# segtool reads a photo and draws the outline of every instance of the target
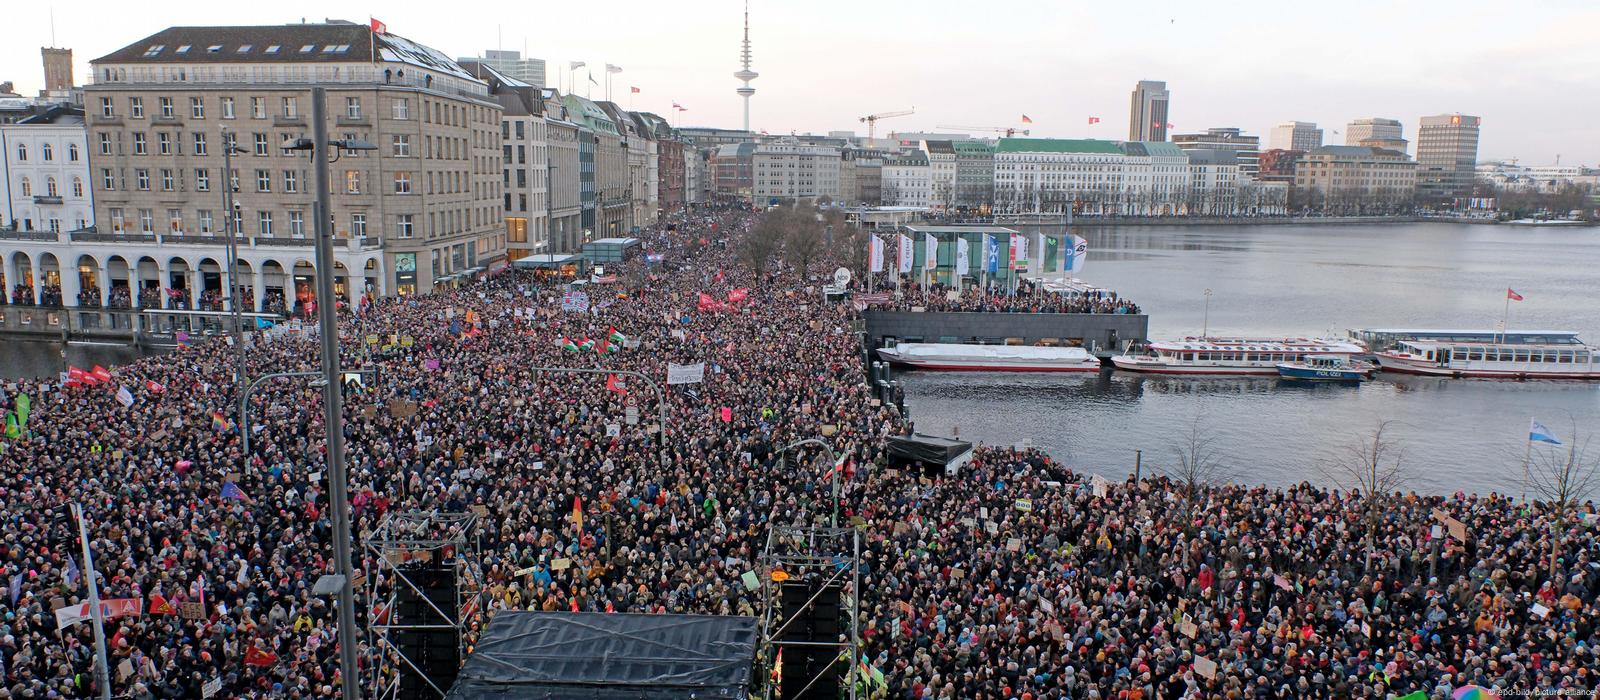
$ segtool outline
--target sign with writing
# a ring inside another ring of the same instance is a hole
[[[705,370],[705,362],[682,365],[668,364],[667,385],[698,384],[703,382]]]
[[[572,563],[571,559],[567,558],[559,558],[551,561],[551,569],[559,571],[567,569],[571,567]]]
[[[222,678],[218,677],[212,679],[204,684],[202,688],[202,698],[210,698],[220,693],[222,686]]]
[[[1014,504],[1015,510],[1026,513],[1032,512],[1033,506],[1031,499],[1017,499]]]
[[[1021,550],[1022,540],[1019,538],[1009,538],[1006,547],[1008,551],[1016,552]]]
[[[1215,679],[1217,670],[1217,664],[1206,657],[1196,655],[1194,663],[1194,671],[1208,679]]]
[[[530,566],[514,571],[513,573],[513,577],[519,577],[531,575],[537,570],[538,566]]]
[[[1190,621],[1185,620],[1178,625],[1179,632],[1192,639],[1197,638],[1198,629],[1197,625]]]
[[[200,620],[205,619],[204,607],[199,602],[185,602],[178,605],[180,615],[183,619],[190,620]]]
[[[590,300],[586,293],[579,291],[570,291],[563,294],[560,308],[563,311],[575,311],[582,312],[587,311],[590,307]]]

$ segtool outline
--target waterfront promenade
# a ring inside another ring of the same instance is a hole
[[[743,586],[772,524],[824,522],[830,509],[824,470],[776,456],[777,446],[824,436],[855,465],[842,493],[842,519],[859,517],[866,531],[861,606],[868,664],[884,673],[883,698],[1098,698],[1366,697],[1445,692],[1467,681],[1520,689],[1593,689],[1600,581],[1595,528],[1580,516],[1493,498],[1384,495],[1380,520],[1367,520],[1367,498],[1306,487],[1274,490],[1220,485],[1192,490],[1156,478],[1130,484],[1093,484],[1041,453],[985,448],[960,476],[928,482],[878,467],[886,436],[911,429],[894,408],[870,400],[849,305],[806,301],[802,276],[779,265],[757,273],[736,259],[755,216],[723,210],[643,233],[657,265],[621,264],[622,287],[591,286],[589,313],[559,311],[560,294],[515,274],[421,297],[383,300],[341,323],[347,367],[369,361],[379,372],[346,400],[355,533],[366,532],[395,510],[482,508],[488,608],[749,615],[760,610],[759,593]],[[210,341],[115,369],[111,381],[65,391],[22,382],[33,403],[25,434],[4,443],[5,584],[4,688],[15,696],[86,696],[90,632],[84,623],[56,633],[52,609],[83,597],[73,532],[51,510],[74,498],[87,503],[104,597],[204,605],[200,618],[148,613],[110,621],[112,664],[135,670],[115,690],[133,697],[199,697],[202,684],[220,677],[225,698],[329,698],[337,679],[333,609],[307,588],[330,565],[317,390],[284,381],[254,396],[250,454],[243,454],[231,407],[232,347]],[[662,445],[657,446],[652,393],[639,386],[535,373],[538,365],[627,370],[662,378],[667,364],[708,363],[702,384],[671,387]],[[315,368],[317,342],[290,332],[257,333],[249,374]],[[1465,539],[1431,536],[1435,507],[1465,525]],[[356,340],[360,331],[402,341],[369,357]],[[819,256],[812,273],[831,272],[845,251]],[[626,400],[640,401],[638,426],[622,420]],[[698,311],[699,293],[723,303]],[[571,351],[588,338],[602,351]],[[698,243],[715,234],[727,247]]]

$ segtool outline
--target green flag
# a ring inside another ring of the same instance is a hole
[[[1398,698],[1397,700],[1428,700],[1427,692],[1419,690]]]
[[[1057,259],[1060,240],[1052,236],[1046,236],[1044,258],[1042,265],[1042,270],[1056,271],[1058,262]]]
[[[31,413],[31,399],[26,393],[18,395],[15,404],[18,417],[19,427],[25,429],[29,417]]]
[[[10,439],[18,439],[21,435],[21,431],[15,411],[8,411],[6,418],[5,436]]]

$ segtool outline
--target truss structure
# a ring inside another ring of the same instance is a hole
[[[848,699],[856,700],[858,696],[853,671],[860,656],[860,531],[852,527],[808,527],[775,525],[770,531],[762,557],[762,584],[763,606],[757,659],[765,700],[774,700],[778,691],[772,677],[774,658],[782,647],[827,647],[834,652],[834,664],[846,664],[839,672],[841,683],[848,688]],[[849,617],[847,638],[840,641],[784,641],[782,637],[787,626],[799,617],[784,619],[780,581],[773,580],[776,572],[782,572],[785,580],[803,580],[813,576],[820,577],[823,585],[801,608],[801,613],[812,609],[820,593],[827,585],[844,584],[840,607]],[[804,683],[801,697],[828,669],[824,670]]]
[[[406,511],[390,513],[364,541],[365,552],[377,567],[364,583],[367,596],[367,638],[381,660],[372,666],[368,687],[375,698],[399,700],[399,677],[405,668],[418,675],[443,699],[450,688],[439,688],[390,637],[395,632],[454,630],[462,660],[466,659],[469,647],[468,630],[478,628],[485,609],[483,598],[487,593],[482,565],[481,541],[477,532],[479,516],[472,512]],[[413,578],[421,565],[439,566],[453,571],[455,604],[450,615],[425,596],[422,586]],[[395,612],[400,591],[409,588],[428,608],[423,620],[399,620]]]

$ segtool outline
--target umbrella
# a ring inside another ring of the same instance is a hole
[[[1474,685],[1467,685],[1459,688],[1454,691],[1452,695],[1452,700],[1500,700],[1500,696],[1489,689]]]

